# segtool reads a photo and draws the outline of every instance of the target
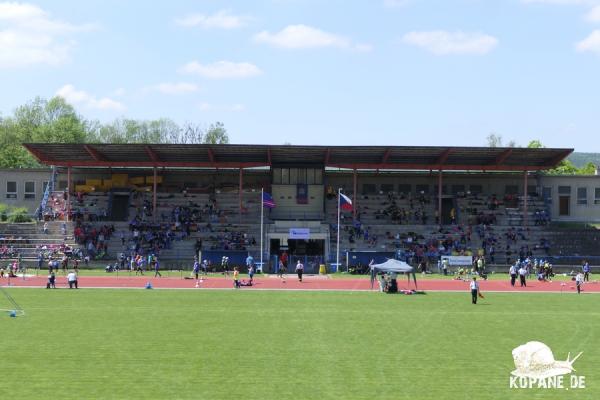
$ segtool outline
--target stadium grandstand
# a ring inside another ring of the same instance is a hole
[[[593,208],[600,203],[599,177],[561,177],[544,174],[568,156],[573,149],[465,147],[355,146],[109,144],[70,144],[28,143],[23,146],[49,169],[2,171],[3,198],[14,204],[27,206],[39,222],[32,224],[6,224],[2,226],[2,253],[35,259],[40,249],[85,254],[93,258],[112,260],[131,251],[154,252],[171,265],[189,263],[198,252],[216,264],[225,255],[241,265],[248,254],[260,260],[262,243],[266,271],[272,268],[281,252],[304,260],[308,272],[315,272],[320,263],[334,264],[336,252],[338,189],[353,201],[352,211],[341,213],[339,249],[343,266],[365,265],[372,257],[403,256],[415,263],[425,260],[435,264],[441,255],[483,255],[489,265],[505,265],[520,257],[550,258],[555,264],[575,265],[596,252],[597,233],[584,227],[567,230],[558,223],[600,221],[600,211]],[[264,235],[261,242],[261,190],[271,194],[276,206],[264,211]]]

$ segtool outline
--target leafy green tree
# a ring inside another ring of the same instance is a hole
[[[538,140],[532,140],[528,143],[527,147],[530,148],[544,148],[545,146]]]
[[[140,120],[121,118],[108,123],[87,120],[80,116],[73,107],[60,97],[54,97],[48,100],[39,97],[15,109],[13,115],[0,119],[0,168],[18,168],[39,167],[40,165],[36,160],[21,144],[31,142],[58,143],[175,143],[180,144],[209,143],[214,144],[229,143],[229,138],[223,122],[216,122],[207,129],[196,124],[188,123],[182,127],[170,119],[164,118],[153,120]]]
[[[59,97],[54,97],[48,101],[38,97],[32,101],[16,109],[13,116],[0,120],[0,167],[8,168],[13,167],[21,168],[38,166],[36,160],[22,147],[20,143],[33,142],[58,143],[77,143],[84,142],[87,136],[87,129],[86,122],[76,112],[74,108]]]
[[[226,130],[222,122],[215,122],[217,123],[211,124],[208,130],[204,136],[203,143],[210,144],[229,144],[229,138]]]

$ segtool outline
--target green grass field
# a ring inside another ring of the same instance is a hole
[[[147,290],[78,290],[8,289],[27,312],[25,317],[9,318],[5,312],[0,317],[0,333],[2,337],[0,399],[236,399],[595,399],[600,397],[600,355],[596,338],[600,329],[599,297],[595,295],[517,294],[489,294],[477,307],[470,304],[469,293],[437,293],[410,296],[357,292],[326,292]],[[585,352],[575,365],[578,375],[585,375],[587,388],[577,390],[509,389],[509,376],[514,367],[511,350],[530,340],[539,340],[550,346],[557,360],[565,360],[568,353]],[[4,298],[0,297],[0,308],[7,308]]]

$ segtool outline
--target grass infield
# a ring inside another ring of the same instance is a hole
[[[598,295],[489,293],[477,306],[470,304],[470,293],[434,293],[413,296],[355,292],[322,292],[81,289],[77,290],[6,289],[26,311],[25,317],[10,318],[5,312],[0,315],[2,342],[0,399],[183,399],[535,399],[594,399],[600,397],[600,357],[596,337],[600,328]],[[509,376],[514,367],[511,350],[530,340],[539,340],[551,347],[557,360],[565,360],[568,353],[585,352],[575,364],[577,375],[586,375],[586,389],[509,389]],[[0,309],[9,307],[0,295]]]

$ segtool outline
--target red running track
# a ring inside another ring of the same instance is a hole
[[[331,279],[321,276],[306,276],[303,282],[298,282],[295,276],[290,275],[284,283],[276,277],[259,277],[254,279],[254,285],[250,287],[242,287],[241,290],[255,290],[259,289],[280,290],[319,290],[366,291],[371,290],[369,279]],[[196,289],[196,281],[192,279],[183,279],[179,277],[169,277],[155,278],[151,275],[141,276],[115,275],[111,274],[99,276],[80,276],[78,282],[80,288],[143,288],[149,281],[154,288],[167,289]],[[511,287],[508,280],[480,281],[480,291],[508,292],[576,292],[575,282],[563,282],[559,281],[547,282],[529,281],[527,287]],[[469,291],[468,282],[457,280],[435,280],[430,279],[418,281],[418,289],[426,291]],[[227,289],[233,287],[233,282],[231,278],[219,277],[210,277],[199,283],[199,289]],[[47,277],[40,277],[14,278],[10,279],[10,285],[17,287],[46,287]],[[600,284],[591,281],[583,286],[583,292],[600,292]],[[64,288],[68,286],[65,276],[57,276],[57,288]],[[399,279],[399,289],[414,289],[414,284],[408,285],[405,280]],[[0,285],[7,286],[9,280],[0,278]]]

